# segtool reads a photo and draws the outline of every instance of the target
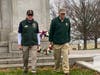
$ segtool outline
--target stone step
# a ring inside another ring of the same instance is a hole
[[[24,65],[22,64],[2,64],[1,66],[0,64],[0,68],[7,68],[18,67],[22,67]],[[43,62],[45,63],[37,63],[37,66],[54,66],[54,62],[48,62],[50,63],[46,62],[47,63]],[[28,65],[31,66],[31,64]]]
[[[11,67],[9,66],[13,67],[16,67],[16,65],[21,65],[23,63],[22,58],[22,53],[0,53],[0,67],[1,65],[0,69],[1,67],[2,69],[3,65],[6,65],[6,67]],[[73,64],[77,61],[92,61],[93,60],[93,56],[98,55],[99,54],[100,56],[100,50],[96,51],[95,50],[91,52],[93,53],[90,52],[92,51],[87,50],[88,51],[70,51],[69,57],[70,61],[70,64]],[[54,63],[54,58],[52,54],[48,55],[40,54],[38,54],[38,59],[37,63],[41,63],[41,67],[43,65],[50,65],[50,63]],[[32,60],[29,60],[29,64],[31,61]]]
[[[0,53],[0,59],[4,59],[13,58],[22,58],[23,55],[22,52],[18,52],[14,53]],[[38,53],[38,55],[37,53],[38,57],[46,57],[54,55],[52,54],[46,55],[44,54]]]
[[[95,52],[95,50],[91,51],[87,50],[88,51],[70,51],[69,54],[69,58],[73,58],[84,57],[92,57],[90,56],[100,55],[100,50],[96,50]],[[22,58],[22,56],[23,56],[21,52],[17,53],[0,53],[0,59],[4,59],[13,58]],[[46,57],[53,56],[53,54],[47,55],[41,54],[37,54],[39,58],[40,57],[44,57],[45,58]]]
[[[13,58],[21,58],[22,57],[22,53],[0,53],[0,59],[4,59]]]
[[[16,64],[20,65],[23,64],[22,58],[14,58],[12,59],[10,58],[10,59],[0,59],[0,65],[1,67],[0,68],[2,68],[2,65],[7,65],[6,67],[16,67]],[[52,66],[52,64],[51,63],[54,63],[54,57],[53,56],[43,56],[43,57],[38,57],[38,61],[37,62],[38,64],[40,64],[39,66],[43,66],[44,65],[45,66],[51,65]],[[70,58],[70,65],[73,65],[76,61],[79,61],[79,60],[84,60],[84,61],[92,61],[92,58],[91,57],[85,57],[85,58],[74,58],[74,59],[73,58]],[[29,59],[29,64],[32,61]],[[5,66],[4,67],[5,68]],[[41,64],[40,64],[41,63]],[[15,64],[15,65],[14,65]]]
[[[22,67],[23,65],[22,59],[15,59],[11,60],[8,59],[4,60],[0,60],[0,68],[4,68],[17,67]],[[37,66],[54,66],[54,60],[52,58],[48,59],[42,59],[41,57],[40,61],[38,58]],[[77,59],[70,59],[69,63],[70,61],[70,65],[73,65],[75,63],[77,63],[75,62],[80,60],[87,61],[92,61],[92,58],[81,58]],[[30,65],[30,60],[29,62],[29,67]]]
[[[7,59],[0,59],[0,68],[4,68],[15,67],[22,67],[23,63],[23,62],[22,58],[9,58]],[[37,64],[39,66],[50,66],[54,65],[54,60],[53,56],[45,56],[39,57],[38,55],[38,59]],[[29,57],[29,63],[31,63],[31,59]]]
[[[21,58],[16,58],[12,59],[0,59],[0,65],[3,64],[17,64],[15,63],[19,64],[23,63],[23,59]],[[54,58],[51,56],[47,57],[38,57],[38,61],[36,62],[40,63],[49,62],[54,62]],[[29,59],[29,62],[31,62],[31,59]]]

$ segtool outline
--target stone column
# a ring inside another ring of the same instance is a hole
[[[0,0],[1,2],[0,1],[1,5],[1,18],[0,16],[1,20],[1,26],[0,24],[1,28],[1,41],[7,41],[9,38],[8,39],[9,33],[11,30],[11,18],[12,20],[11,13],[11,0]]]
[[[0,1],[0,30],[1,28],[1,0]]]
[[[1,40],[1,0],[0,1],[0,42]]]
[[[40,0],[41,2],[41,29],[44,30],[48,30],[49,29],[50,17],[49,4],[49,0]]]
[[[34,17],[37,22],[38,20],[38,22],[40,26],[40,30],[45,30],[43,29],[47,30],[48,25],[46,24],[48,24],[49,14],[49,0],[33,0],[35,1],[31,0],[30,1],[24,0],[12,0],[12,5],[13,3],[12,7],[13,5],[13,31],[17,31],[19,23],[21,20],[25,19],[26,15],[26,11],[29,9],[35,10],[34,11],[34,15],[35,13]]]
[[[1,53],[4,52],[2,53],[6,52],[4,53],[8,52],[8,45],[9,33],[11,30],[11,18],[12,20],[11,13],[11,0],[0,0],[0,51]]]
[[[48,31],[50,27],[50,0],[45,0],[46,2],[46,19],[47,17],[46,22],[46,27]]]

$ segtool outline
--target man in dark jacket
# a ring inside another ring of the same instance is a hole
[[[38,41],[39,35],[38,37],[39,29],[38,24],[33,18],[34,15],[33,10],[28,10],[26,14],[27,15],[26,19],[20,22],[18,32],[18,45],[19,49],[23,50],[23,58],[24,66],[23,64],[24,70],[25,75],[28,71],[28,65],[29,53],[31,53],[32,62],[31,67],[32,65],[32,72],[35,73],[36,71],[35,67],[36,69],[37,56],[37,47],[39,40]]]
[[[69,19],[65,17],[66,13],[65,9],[60,9],[59,12],[59,16],[53,19],[51,23],[49,36],[49,40],[50,42],[53,46],[54,53],[55,63],[55,70],[58,71],[60,70],[60,66],[61,62],[60,64],[61,58],[61,53],[63,57],[62,60],[62,68],[65,74],[65,75],[69,75],[69,64],[68,55],[68,51],[70,47],[68,43],[70,42],[70,20]]]

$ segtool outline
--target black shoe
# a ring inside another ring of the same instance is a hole
[[[23,74],[27,75],[26,74],[28,73],[28,68],[24,68]]]
[[[24,70],[24,73],[28,73],[28,70]]]
[[[23,75],[27,75],[28,73],[27,69],[26,71],[25,69],[23,72]]]
[[[65,73],[64,75],[69,75],[69,73]]]
[[[33,70],[30,72],[34,75],[36,74],[36,70]]]

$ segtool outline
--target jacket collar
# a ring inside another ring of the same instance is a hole
[[[64,20],[61,20],[60,16],[58,16],[59,21],[61,22],[65,22],[66,17],[65,19],[64,17]]]
[[[32,24],[34,21],[34,19],[30,20],[29,21],[26,17],[26,22],[30,24]]]

